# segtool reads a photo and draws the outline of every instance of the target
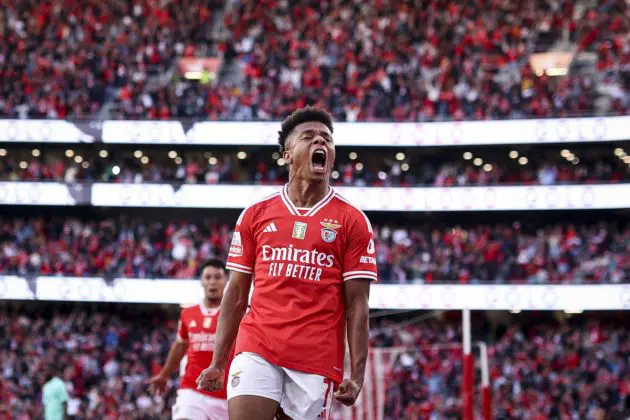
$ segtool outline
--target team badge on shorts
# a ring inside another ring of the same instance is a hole
[[[342,226],[335,220],[329,219],[325,219],[324,221],[319,223],[322,225],[321,236],[324,241],[328,243],[333,242],[336,238],[337,234],[336,230]]]
[[[231,385],[232,388],[234,388],[238,386],[240,382],[240,377],[241,371],[239,371],[232,374]]]

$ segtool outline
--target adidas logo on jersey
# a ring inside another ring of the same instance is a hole
[[[197,325],[196,321],[194,320],[193,320],[189,323],[188,328],[195,328]]]
[[[277,229],[274,223],[272,222],[262,231],[267,233],[272,232],[277,232]]]

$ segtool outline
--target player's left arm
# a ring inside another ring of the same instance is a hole
[[[350,381],[345,380],[346,384],[342,383],[339,388],[336,396],[339,401],[348,405],[352,405],[358,396],[363,386],[366,363],[368,355],[369,331],[369,300],[370,280],[366,279],[354,279],[344,282],[344,298],[346,309],[347,335],[351,361],[351,370]]]
[[[348,240],[343,259],[343,282],[345,310],[345,315],[347,326],[347,335],[351,361],[351,373],[350,378],[343,381],[339,386],[335,396],[337,400],[346,405],[353,405],[363,385],[369,344],[369,295],[371,281],[377,281],[377,274],[375,254],[375,248],[371,226],[369,221],[365,215],[360,214],[351,225],[347,235]]]

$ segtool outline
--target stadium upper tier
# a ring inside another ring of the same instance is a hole
[[[380,282],[400,284],[580,284],[625,283],[630,281],[630,228],[609,221],[592,224],[525,225],[515,222],[510,224],[473,225],[469,227],[449,224],[442,227],[434,223],[424,226],[373,225],[376,244],[376,257]],[[88,220],[54,217],[38,218],[0,217],[0,272],[6,275],[96,276],[136,278],[167,278],[194,279],[201,261],[214,256],[225,257],[231,240],[231,225],[207,221],[160,222],[126,216]]]
[[[135,310],[128,305],[97,311],[75,305],[71,313],[49,305],[43,310],[40,302],[38,311],[7,312],[5,308],[0,309],[0,360],[4,372],[0,379],[0,401],[15,418],[42,418],[42,403],[38,397],[42,383],[40,376],[48,365],[62,366],[60,377],[66,384],[70,398],[68,403],[69,413],[77,419],[102,419],[139,418],[150,420],[169,418],[178,380],[169,381],[166,395],[154,398],[148,392],[147,380],[159,370],[175,337],[177,313],[173,311],[169,314],[150,306]],[[567,418],[596,419],[602,413],[628,416],[630,412],[629,370],[627,360],[630,353],[630,339],[627,323],[593,316],[554,322],[550,316],[543,318],[544,324],[532,325],[532,318],[512,317],[507,327],[490,332],[484,330],[483,324],[473,330],[475,336],[487,342],[493,391],[494,418]],[[419,418],[458,418],[461,414],[462,371],[460,350],[456,348],[461,342],[461,331],[456,322],[432,320],[401,327],[391,321],[372,322],[370,332],[372,347],[380,349],[400,346],[390,359],[382,364],[380,380],[384,390],[386,419]]]
[[[97,115],[127,118],[196,118],[216,120],[275,120],[306,104],[319,104],[331,110],[338,121],[423,121],[448,118],[463,119],[514,118],[627,113],[629,108],[629,9],[625,0],[613,0],[588,6],[580,1],[501,2],[486,0],[329,1],[310,0],[297,3],[277,0],[232,2],[191,0],[159,2],[138,0],[38,2],[33,0],[4,2],[0,14],[0,116],[24,118],[78,118]],[[218,56],[221,66],[204,75],[191,76],[180,69],[182,57],[200,65]],[[549,57],[549,53],[555,65],[545,69]]]

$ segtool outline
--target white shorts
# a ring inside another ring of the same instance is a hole
[[[228,420],[228,412],[227,401],[223,399],[217,398],[197,392],[191,389],[178,389],[176,402],[172,409],[173,415],[172,420]]]
[[[236,396],[249,395],[261,396],[277,401],[285,414],[295,420],[317,420],[329,418],[333,392],[333,382],[323,376],[298,371],[274,365],[258,355],[253,353],[239,353],[233,360],[230,366],[227,387],[228,400]]]

